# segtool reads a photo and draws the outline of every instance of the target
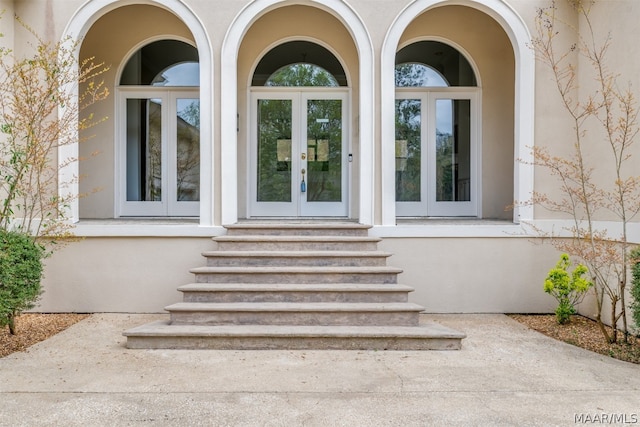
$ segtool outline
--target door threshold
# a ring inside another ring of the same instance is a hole
[[[239,218],[237,222],[240,223],[282,223],[291,224],[336,223],[358,223],[359,220],[342,217],[307,217],[303,218],[297,217],[252,217],[250,218]]]

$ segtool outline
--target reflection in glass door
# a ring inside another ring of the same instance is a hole
[[[281,92],[268,91],[253,94],[251,190],[250,216],[347,216],[345,139],[346,133],[346,92],[324,91],[297,91]]]
[[[257,109],[258,116],[257,131],[257,201],[275,203],[279,202],[290,203],[292,198],[291,190],[292,186],[292,113],[292,99],[259,99]]]
[[[396,127],[395,150],[396,174],[396,201],[402,203],[397,203],[397,215],[402,216],[408,216],[419,215],[418,212],[426,212],[427,195],[426,191],[427,187],[425,183],[427,175],[423,174],[425,163],[421,157],[427,150],[423,150],[422,111],[423,103],[421,99],[407,99],[396,99]]]
[[[303,169],[306,162],[306,191],[302,193],[301,216],[327,215],[344,216],[346,204],[343,204],[343,167],[344,163],[343,142],[343,99],[306,99],[306,154],[302,160]]]
[[[473,101],[462,96],[455,98],[449,95],[445,96],[434,94],[431,104],[434,108],[432,120],[434,125],[430,131],[430,144],[433,155],[430,161],[431,170],[430,177],[431,190],[433,194],[429,208],[430,214],[440,216],[477,216],[475,197],[476,177],[475,170],[476,144],[472,143],[472,125],[473,118],[471,105]]]
[[[169,208],[173,215],[187,215],[191,212],[197,211],[200,198],[200,104],[197,98],[180,98],[175,99],[176,114],[175,127],[175,138],[176,144],[170,147],[175,149],[175,173],[175,180],[174,189],[175,193],[172,197],[175,206]],[[171,157],[174,157],[172,152]]]

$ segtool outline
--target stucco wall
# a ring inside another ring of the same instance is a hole
[[[548,268],[556,262],[556,254],[546,246],[534,245],[526,238],[386,238],[379,245],[379,249],[393,253],[386,264],[405,270],[399,277],[399,283],[414,287],[415,291],[410,294],[410,301],[424,306],[428,312],[546,312],[554,310],[554,300],[542,291],[542,284]],[[99,238],[95,237],[70,244],[46,261],[46,275],[43,284],[45,292],[36,310],[47,312],[161,312],[166,305],[181,301],[182,295],[176,290],[178,286],[194,282],[189,269],[205,265],[205,259],[199,254],[216,246],[209,238]]]
[[[399,277],[399,282],[416,288],[409,298],[425,307],[427,312],[505,312],[553,312],[555,300],[543,292],[542,285],[547,273],[546,267],[556,263],[556,254],[546,246],[536,245],[524,238],[386,238],[380,245],[381,249],[394,253],[387,263],[405,270]]]
[[[68,245],[46,260],[45,277],[43,283],[44,293],[37,310],[48,312],[162,312],[166,305],[182,300],[182,295],[177,290],[178,286],[192,282],[193,278],[188,269],[204,265],[205,260],[199,255],[206,250],[211,250],[214,246],[210,238],[153,238],[85,238],[85,239]]]

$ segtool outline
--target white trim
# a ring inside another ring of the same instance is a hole
[[[535,61],[534,54],[528,46],[531,36],[522,18],[508,5],[502,0],[414,0],[395,19],[386,36],[382,47],[381,66],[381,92],[380,97],[383,101],[394,99],[395,91],[394,79],[395,65],[395,57],[401,36],[409,24],[419,15],[432,8],[450,5],[460,5],[475,8],[489,15],[500,24],[508,36],[513,46],[516,66],[515,74],[514,157],[514,199],[520,201],[528,200],[532,194],[534,181],[533,168],[530,164],[531,156],[531,148],[534,144],[534,72]],[[393,141],[395,132],[394,111],[394,103],[390,102],[381,102],[381,131],[382,215],[382,225],[391,226],[396,223],[395,206],[395,178],[394,149],[393,144],[385,144],[385,141]],[[533,218],[533,208],[529,206],[515,208],[513,220],[517,223],[521,220],[529,220]]]
[[[213,117],[214,94],[213,90],[213,53],[209,37],[203,24],[191,9],[182,0],[88,0],[76,11],[68,23],[62,35],[63,40],[68,37],[74,40],[81,40],[100,17],[120,7],[135,4],[144,4],[163,8],[180,18],[193,34],[199,55],[200,69],[200,111],[202,117]],[[200,152],[201,166],[200,172],[201,176],[200,226],[213,226],[214,201],[213,196],[214,181],[213,168],[214,157],[213,142],[213,120],[201,120],[200,134],[201,138]],[[79,154],[78,143],[59,148],[58,161],[60,165],[70,158],[77,158]],[[59,182],[67,182],[75,176],[79,176],[79,168],[76,161],[72,166],[60,169],[59,176]],[[73,222],[79,222],[79,203],[77,199],[71,204],[69,215]],[[77,185],[69,190],[59,189],[61,194],[66,191],[77,195],[79,190]],[[79,57],[79,45],[75,55]]]
[[[537,235],[543,233],[549,236],[568,238],[573,236],[571,229],[575,227],[576,223],[572,220],[563,220],[545,219],[543,220],[523,221],[521,223],[524,229],[531,235]],[[605,233],[610,239],[620,239],[622,235],[622,223],[619,221],[594,221],[592,224],[595,231]],[[629,243],[640,244],[640,223],[636,222],[627,222],[627,239]],[[587,226],[587,221],[581,221],[580,225],[585,231]]]
[[[235,18],[227,31],[222,45],[221,58],[221,105],[225,106],[221,111],[221,183],[221,197],[223,201],[221,208],[221,224],[234,224],[238,218],[238,189],[237,122],[238,106],[237,57],[243,37],[252,24],[264,14],[278,7],[296,4],[305,4],[320,8],[340,19],[352,36],[359,54],[359,98],[360,184],[360,201],[359,222],[366,224],[373,224],[374,201],[374,128],[375,124],[374,107],[374,67],[373,48],[371,39],[361,19],[353,9],[342,0],[300,0],[296,1],[276,0],[255,0],[244,7]]]
[[[444,223],[407,225],[375,226],[369,230],[369,235],[374,237],[389,238],[522,238],[524,237],[529,238],[536,237],[526,233],[525,227],[518,224],[492,224],[490,220],[485,223],[471,220],[468,224],[464,224],[464,220],[454,221],[449,224]]]
[[[121,223],[93,221],[86,223],[80,222],[75,225],[73,232],[75,236],[84,237],[207,237],[209,238],[226,234],[226,229],[219,226],[202,226],[195,224],[164,224],[142,223]]]

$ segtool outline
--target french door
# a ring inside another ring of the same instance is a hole
[[[280,87],[278,91],[255,91],[251,93],[250,204],[249,216],[306,217],[347,216],[348,206],[348,169],[347,90],[284,90]]]
[[[200,188],[200,134],[199,99],[197,90],[171,90],[154,88],[145,90],[120,90],[120,140],[117,169],[118,182],[119,216],[197,216],[199,212]]]
[[[480,183],[479,164],[479,149],[476,92],[397,90],[396,95],[396,136],[395,140],[396,172],[396,211],[398,216],[479,216],[478,203]]]

